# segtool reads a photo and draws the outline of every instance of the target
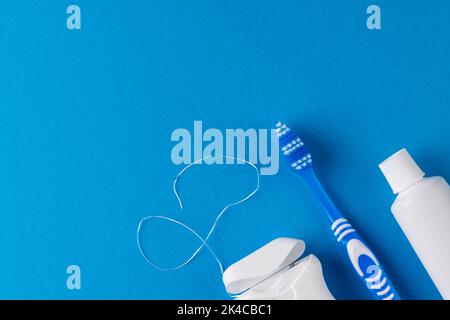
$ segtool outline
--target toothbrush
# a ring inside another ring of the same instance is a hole
[[[330,230],[336,238],[338,243],[342,244],[347,254],[352,267],[364,284],[369,290],[375,299],[380,300],[401,300],[393,285],[378,260],[372,252],[364,243],[350,223],[344,217],[332,201],[322,186],[315,173],[312,164],[312,158],[307,148],[297,134],[285,124],[278,122],[275,129],[278,137],[281,151],[294,171],[298,173],[303,179],[317,199],[326,213],[330,223]]]

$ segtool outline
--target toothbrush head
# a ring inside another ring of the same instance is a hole
[[[298,135],[285,124],[277,122],[275,126],[275,130],[278,136],[280,149],[283,155],[287,160],[292,169],[298,172],[304,171],[306,169],[312,167],[312,159],[310,154],[307,148]]]

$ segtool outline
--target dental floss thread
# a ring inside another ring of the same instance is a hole
[[[256,171],[257,182],[254,190],[242,199],[227,205],[222,209],[216,217],[215,220],[206,237],[202,238],[198,233],[186,224],[166,216],[156,215],[147,216],[141,219],[138,225],[136,235],[138,248],[141,254],[148,263],[157,269],[163,271],[174,271],[182,268],[191,262],[197,255],[203,247],[206,247],[210,253],[211,253],[218,264],[222,275],[224,274],[223,266],[220,260],[211,248],[207,243],[209,239],[216,227],[218,222],[226,211],[230,208],[238,205],[248,200],[259,190],[260,184],[260,175],[256,166],[249,161],[240,158],[223,155],[218,155],[225,158],[240,161],[251,166]],[[140,235],[143,224],[147,221],[152,219],[159,219],[168,221],[176,224],[186,229],[197,237],[202,243],[186,261],[175,267],[164,267],[151,260],[145,253],[141,245]],[[180,196],[177,190],[177,184],[179,179],[185,172],[188,169],[192,166],[205,160],[212,157],[211,155],[198,160],[197,160],[183,168],[176,176],[173,183],[173,191],[177,199],[181,209],[183,209],[183,204]],[[239,295],[232,295],[227,291],[228,295],[233,298],[237,297]]]

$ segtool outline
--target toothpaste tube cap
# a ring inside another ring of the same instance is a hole
[[[378,165],[390,185],[392,189],[394,194],[396,194],[402,191],[421,180],[425,174],[419,167],[414,160],[410,155],[406,149],[402,149],[391,156]]]

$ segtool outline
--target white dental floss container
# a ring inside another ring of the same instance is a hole
[[[305,243],[301,240],[290,238],[277,238],[254,252],[235,263],[225,270],[223,276],[223,280],[227,291],[231,294],[240,294],[236,299],[243,300],[248,300],[259,299],[270,300],[274,299],[281,300],[334,300],[325,282],[322,272],[321,264],[317,257],[312,254],[300,259],[305,250]]]

